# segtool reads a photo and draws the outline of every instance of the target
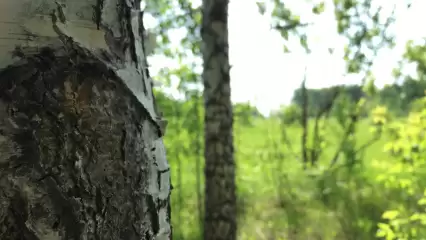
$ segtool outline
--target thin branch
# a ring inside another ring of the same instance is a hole
[[[302,135],[301,141],[303,158],[303,164],[305,169],[307,168],[308,158],[308,149],[307,142],[309,126],[308,123],[308,106],[309,108],[308,96],[306,86],[306,79],[307,67],[305,67],[304,79],[303,79],[301,87],[303,101],[302,112],[302,120],[301,118],[303,132]]]
[[[325,115],[329,116],[328,115],[341,91],[340,92],[340,88],[337,88],[333,94],[332,98],[330,100],[324,107],[319,110],[317,114],[315,119],[314,130],[313,142],[313,146],[317,146],[316,147],[312,147],[311,150],[310,156],[311,164],[314,165],[317,163],[322,151],[320,144],[319,129],[319,125],[320,119]]]
[[[345,132],[341,142],[331,161],[329,165],[329,168],[331,168],[338,162],[338,158],[344,147],[347,141],[347,140],[353,131],[358,119],[358,116],[354,114],[351,118],[351,121],[348,126]]]
[[[275,29],[281,31],[290,31],[300,27],[306,27],[310,25],[312,25],[312,23],[288,23],[290,24],[282,25],[276,24],[271,27],[273,29]]]

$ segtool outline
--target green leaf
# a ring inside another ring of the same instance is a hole
[[[312,8],[312,12],[315,14],[320,14],[324,12],[325,10],[325,4],[326,3],[322,2]]]
[[[304,49],[305,48],[307,50],[308,50],[307,37],[306,35],[302,35],[301,37],[300,35],[300,43]]]
[[[385,212],[384,212],[382,216],[382,218],[386,219],[391,220],[395,219],[399,214],[400,213],[396,210],[389,210]]]
[[[282,31],[280,31],[281,36],[286,40],[290,39],[289,38],[289,34],[288,31],[284,30]]]
[[[426,198],[423,198],[419,200],[418,203],[420,205],[426,205]]]
[[[379,229],[377,233],[376,232],[376,237],[386,237],[386,239],[393,239],[395,235],[390,226],[390,225],[383,223],[378,223],[378,227]]]
[[[264,2],[256,2],[256,4],[258,8],[259,13],[263,15],[266,11],[266,6]]]
[[[289,48],[285,45],[283,47],[284,53],[289,53],[290,52]]]

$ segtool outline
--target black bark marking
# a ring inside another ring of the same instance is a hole
[[[4,160],[1,155],[0,177],[8,176],[14,181],[0,181],[0,200],[8,205],[9,213],[5,219],[0,218],[0,239],[38,239],[36,235],[22,224],[30,217],[32,222],[45,222],[51,231],[56,231],[65,239],[130,239],[142,239],[150,231],[155,233],[159,232],[158,207],[152,198],[147,197],[141,193],[141,188],[148,185],[149,171],[147,166],[153,159],[148,159],[141,146],[146,144],[140,133],[140,122],[155,125],[148,112],[115,74],[86,51],[70,43],[68,50],[73,50],[76,55],[63,54],[64,49],[43,49],[40,54],[24,57],[21,62],[0,71],[0,104],[7,106],[7,111],[0,110],[0,132],[19,146],[20,154]],[[152,230],[142,223],[152,221]],[[93,88],[98,89],[100,96],[93,93]],[[154,235],[148,235],[147,239],[154,239]],[[30,194],[31,198],[26,198],[24,194]],[[143,212],[148,207],[150,213]]]
[[[97,0],[95,6],[93,6],[94,10],[93,13],[94,13],[93,17],[93,21],[96,23],[97,29],[98,30],[100,30],[102,22],[102,11],[104,4],[104,0]]]
[[[64,13],[62,4],[61,4],[56,1],[55,0],[56,6],[57,4],[56,10],[58,17],[61,22],[61,23],[65,24],[66,20],[65,14]]]
[[[159,218],[157,208],[158,204],[155,203],[158,201],[154,200],[154,199],[152,196],[148,195],[147,198],[147,203],[150,210],[149,209],[149,214],[151,218],[151,222],[153,234],[156,235],[159,231]]]
[[[125,52],[128,48],[129,50],[130,56],[133,62],[137,65],[139,64],[138,58],[136,52],[135,44],[136,44],[131,23],[132,23],[132,18],[131,14],[132,10],[131,8],[126,6],[126,1],[122,1],[121,4],[119,15],[121,15],[121,19],[123,19],[122,26],[122,36],[129,42],[125,42],[125,44],[123,48]]]

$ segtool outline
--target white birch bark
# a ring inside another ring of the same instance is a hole
[[[169,169],[162,139],[164,132],[165,122],[157,112],[144,49],[144,32],[139,0],[1,0],[0,5],[0,218],[0,239],[156,239],[160,240],[171,239],[169,196],[171,190]]]

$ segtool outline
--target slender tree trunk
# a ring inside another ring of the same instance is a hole
[[[77,240],[90,239],[151,239],[162,240],[171,239],[169,196],[170,192],[170,176],[162,138],[164,122],[157,116],[143,45],[143,26],[139,0],[64,0],[57,2],[50,0],[1,0],[0,5],[0,239],[44,240],[65,239]]]
[[[203,74],[204,82],[205,128],[205,208],[204,240],[235,240],[237,235],[235,167],[233,141],[233,112],[231,100],[230,79],[230,69],[228,53],[228,26],[227,22],[228,6],[228,0],[203,0],[203,18],[202,29],[204,70]]]

